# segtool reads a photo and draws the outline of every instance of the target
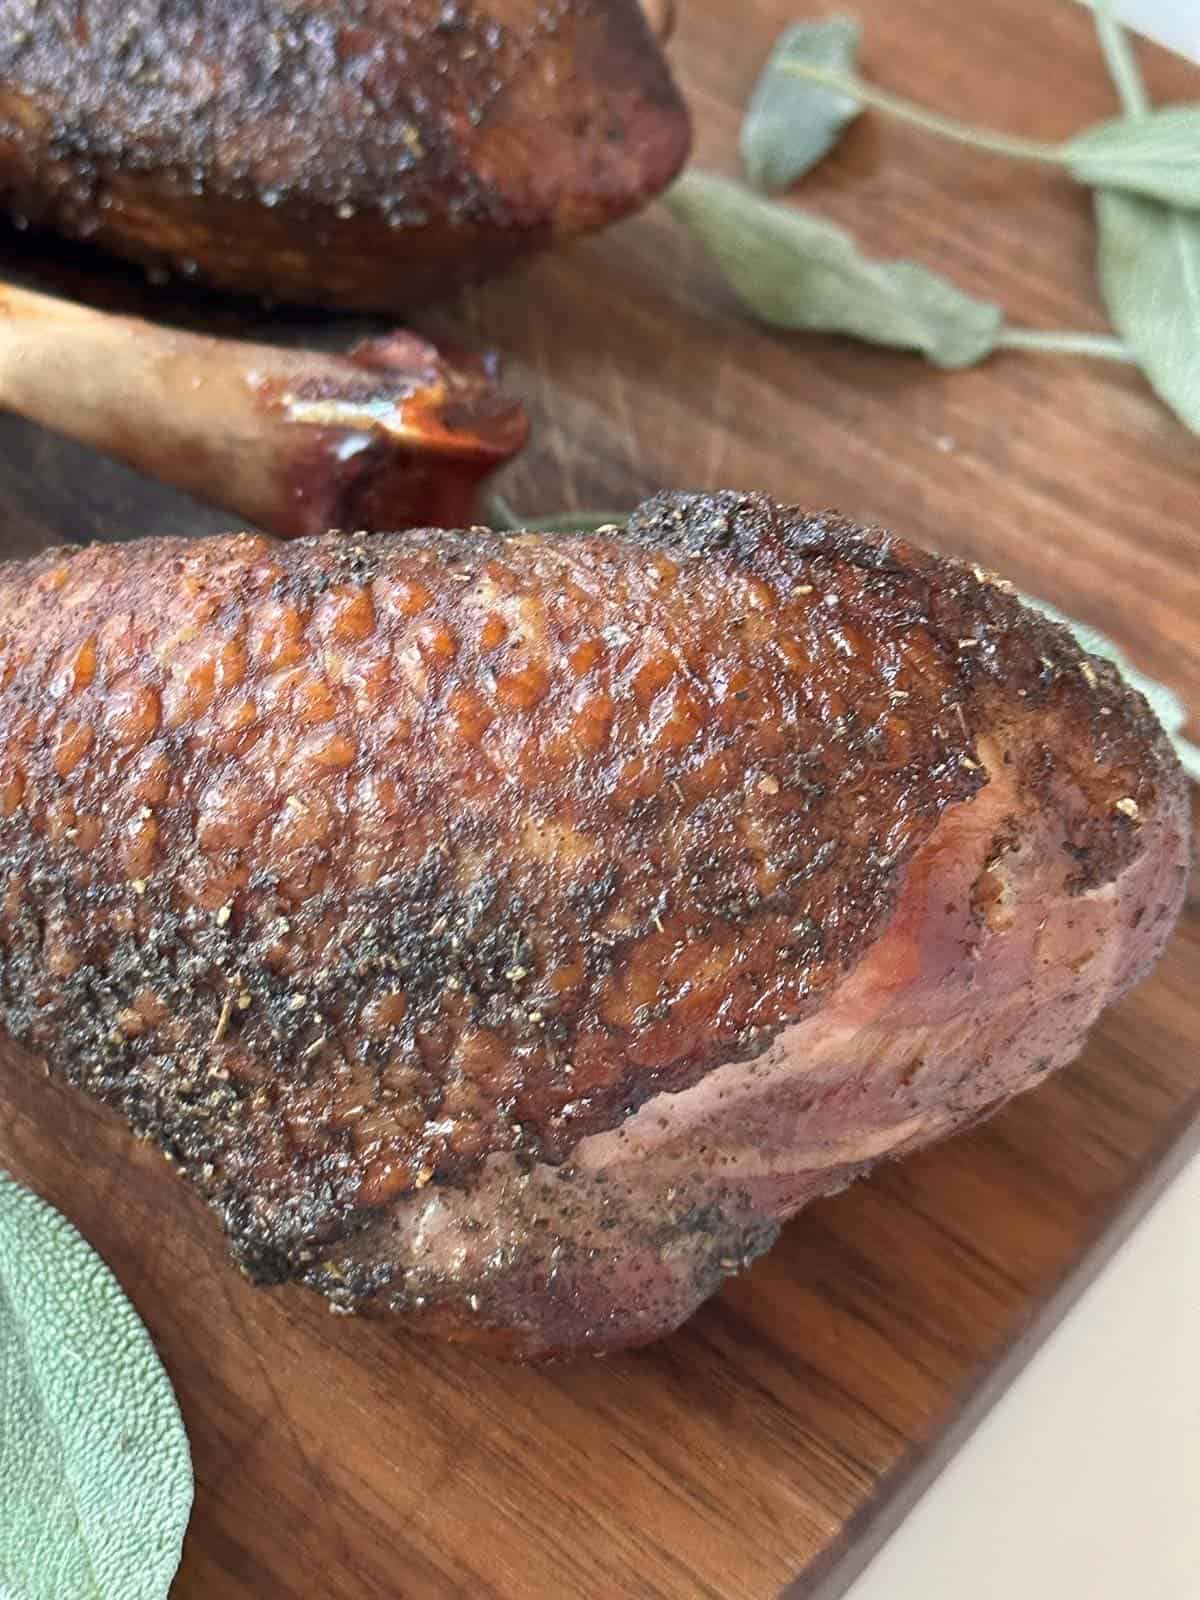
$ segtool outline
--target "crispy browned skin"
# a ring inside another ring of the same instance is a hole
[[[1001,862],[1026,827],[1068,851],[1066,894],[1095,891],[1139,858],[1143,826],[1178,809],[1180,782],[1155,720],[1106,663],[1084,663],[1068,634],[1025,611],[1003,585],[883,535],[747,495],[650,501],[622,532],[575,536],[416,533],[280,543],[253,536],[93,547],[0,568],[0,857],[0,1010],[10,1033],[161,1142],[222,1213],[242,1263],[265,1280],[315,1275],[314,1260],[428,1186],[468,1186],[486,1158],[553,1164],[663,1090],[681,1090],[723,1063],[754,1057],[837,990],[886,928],[909,865],[951,812],[968,818],[988,779],[977,734],[1016,752],[996,794],[1019,794],[1019,816],[997,805],[980,853]],[[372,1295],[372,1264],[359,1262],[351,1301]]]
[[[636,0],[173,0],[38,0],[0,0],[0,199],[19,214],[133,259],[200,277],[214,286],[309,303],[389,310],[499,269],[529,251],[605,225],[640,207],[669,181],[688,154],[689,119]]]

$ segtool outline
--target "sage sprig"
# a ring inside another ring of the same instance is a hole
[[[0,1595],[6,1600],[164,1600],[177,1568],[194,1492],[189,1447],[171,1387],[146,1330],[109,1271],[67,1220],[6,1174],[0,1173]]]
[[[813,83],[824,95],[837,94],[977,149],[1013,158],[1059,166],[1082,185],[1121,188],[1182,207],[1200,208],[1200,108],[1189,106],[1168,107],[1106,122],[1056,144],[979,128],[929,110],[909,100],[868,84],[855,73],[842,71],[811,61],[795,59],[782,63],[779,69]]]
[[[1156,393],[1194,430],[1200,433],[1200,212],[1174,207],[1115,188],[1102,188],[1095,197],[1100,285],[1111,319],[1136,357]],[[1124,125],[1136,130],[1147,122],[1145,87],[1125,34],[1113,15],[1110,0],[1097,0],[1096,24],[1105,58],[1127,116]],[[1193,151],[1193,167],[1198,166],[1197,152]]]
[[[1112,15],[1110,0],[1095,0],[1096,25],[1126,115],[1055,144],[977,128],[928,110],[864,82],[856,71],[857,29],[848,17],[791,28],[780,40],[752,97],[742,134],[743,159],[752,180],[771,190],[787,186],[827,153],[861,104],[877,107],[943,136],[1003,155],[1057,165],[1096,190],[1101,288],[1119,337],[1089,332],[1022,328],[1009,325],[1000,306],[974,297],[916,262],[870,260],[845,231],[792,205],[782,207],[731,181],[689,170],[666,195],[666,205],[705,243],[748,312],[774,327],[846,333],[874,343],[919,351],[937,367],[971,366],[997,350],[1021,350],[1138,362],[1158,394],[1190,428],[1200,432],[1200,106],[1150,107],[1128,41]]]
[[[785,30],[774,48],[750,98],[741,129],[740,150],[747,179],[756,189],[772,195],[784,192],[831,151],[845,127],[861,112],[861,102],[851,95],[822,89],[798,77],[788,69],[797,64],[809,64],[844,76],[854,72],[860,37],[859,23],[846,16],[834,16],[823,21],[797,24]]]
[[[770,204],[739,183],[692,170],[681,177],[665,197],[668,208],[704,242],[745,307],[760,320],[778,328],[845,333],[878,344],[922,352],[933,365],[949,369],[973,365],[994,350],[1004,320],[999,306],[970,296],[939,275],[915,263],[901,260],[877,261],[867,258],[843,229],[794,207]]]
[[[1184,209],[1200,209],[1200,106],[1171,106],[1106,122],[1073,137],[1064,147],[1069,173],[1085,185],[1129,191]]]
[[[869,83],[854,72],[839,71],[826,65],[804,60],[793,60],[782,65],[780,69],[809,82],[827,94],[838,94],[953,141],[996,154],[1055,165],[1063,165],[1062,147],[1056,144],[985,129],[925,108],[910,100]]]
[[[1111,0],[1092,0],[1093,18],[1102,54],[1123,109],[1129,117],[1139,116],[1149,110],[1150,104],[1130,39],[1117,17]]]
[[[1193,430],[1200,433],[1200,213],[1175,209],[1144,197],[1108,189],[1095,195],[1095,208],[1099,232],[1098,265],[1100,286],[1110,317],[1158,395]]]
[[[744,307],[760,321],[783,330],[843,333],[877,345],[920,352],[931,364],[944,369],[969,368],[999,349],[1019,349],[1129,360],[1125,346],[1108,336],[1077,332],[1047,332],[1010,326],[998,304],[972,296],[929,268],[906,260],[875,260],[866,256],[846,231],[793,205],[776,205],[733,181],[691,169],[665,195],[666,206],[706,245]]]

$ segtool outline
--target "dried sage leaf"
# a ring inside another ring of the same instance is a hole
[[[1069,169],[1076,179],[1092,186],[1132,191],[1183,208],[1200,208],[1200,106],[1180,105],[1116,119],[1091,128],[1069,140],[1063,148]]]
[[[822,160],[861,109],[861,103],[850,95],[804,80],[788,69],[797,62],[849,76],[854,74],[861,31],[854,19],[838,15],[822,21],[797,24],[784,31],[767,62],[751,96],[741,130],[740,150],[747,177],[754,187],[769,194],[782,193]]]
[[[741,184],[693,170],[682,177],[665,196],[666,204],[707,246],[745,307],[759,319],[778,328],[844,333],[878,345],[921,351],[932,364],[947,369],[968,367],[983,359],[994,349],[1004,321],[1000,307],[970,296],[928,269],[905,260],[874,261],[864,256],[852,238],[839,227],[790,206],[770,203]]]
[[[0,1595],[6,1600],[165,1600],[177,1566],[194,1493],[188,1442],[167,1375],[140,1320],[106,1266],[64,1217],[7,1175],[0,1172]]]
[[[1125,192],[1102,190],[1094,199],[1099,232],[1098,266],[1101,289],[1113,323],[1143,369],[1156,392],[1193,431],[1200,432],[1200,212],[1178,210],[1142,196]]]

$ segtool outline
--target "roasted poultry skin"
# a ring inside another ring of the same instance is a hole
[[[503,268],[530,251],[604,226],[641,207],[669,182],[688,155],[689,118],[637,0],[191,0],[38,0],[0,0],[0,201],[18,215],[137,261],[232,290],[310,304],[390,311]]]
[[[279,542],[251,535],[66,549],[0,568],[0,856],[0,1015],[11,1036],[161,1145],[222,1216],[237,1260],[255,1280],[308,1282],[344,1310],[396,1310],[439,1332],[516,1356],[638,1343],[667,1331],[775,1236],[781,1218],[890,1156],[975,1121],[1074,1056],[1097,1013],[1139,977],[1162,950],[1182,898],[1187,847],[1184,783],[1167,741],[1141,697],[993,577],[836,518],[729,494],[651,500],[623,528],[586,535],[417,532]]]

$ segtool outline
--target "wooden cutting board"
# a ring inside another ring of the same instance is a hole
[[[839,1594],[1182,1158],[1200,1111],[1200,901],[1196,885],[1177,937],[1153,978],[1105,1018],[1079,1064],[981,1129],[810,1209],[768,1255],[674,1337],[643,1353],[545,1370],[511,1369],[374,1324],[336,1318],[304,1291],[256,1292],[227,1267],[216,1224],[151,1151],[132,1142],[116,1121],[9,1058],[0,1061],[0,1160],[66,1212],[111,1264],[151,1329],[181,1397],[199,1483],[177,1600],[532,1600],[621,1596],[737,1600]],[[530,516],[573,504],[622,507],[660,485],[753,487],[871,519],[995,569],[1116,636],[1139,662],[1200,706],[1200,443],[1162,410],[1133,369],[1009,354],[970,374],[938,375],[913,358],[820,339],[779,337],[750,326],[689,240],[659,211],[419,320],[425,329],[493,343],[535,415],[535,441],[506,492]],[[1087,198],[1060,179],[943,144],[868,116],[802,192],[803,201],[853,227],[872,249],[928,261],[1033,326],[1098,328]],[[1042,137],[1064,135],[1114,107],[1083,11],[1048,0],[858,0],[871,76],[945,110]],[[216,529],[224,519],[42,432],[0,421],[0,525],[10,554],[72,537]],[[699,160],[732,171],[740,107],[775,33],[801,9],[795,0],[686,0],[673,54],[697,114]],[[61,251],[52,264],[16,235],[2,242],[10,271],[230,331],[254,325],[258,312],[171,297]],[[1200,98],[1200,72],[1148,52],[1151,84],[1166,99]],[[295,318],[275,322],[277,336],[337,344],[350,330]]]

